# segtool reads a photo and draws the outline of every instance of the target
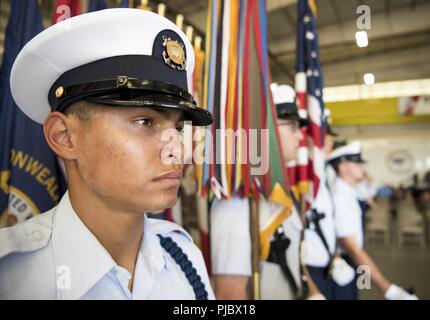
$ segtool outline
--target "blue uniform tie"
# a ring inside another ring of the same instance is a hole
[[[196,300],[208,300],[208,292],[206,291],[204,283],[201,281],[201,277],[198,275],[196,270],[193,266],[191,261],[189,260],[187,256],[177,244],[169,237],[164,237],[158,234],[157,236],[160,238],[160,243],[164,250],[169,253],[169,254],[181,268],[189,282],[192,287],[195,294]]]

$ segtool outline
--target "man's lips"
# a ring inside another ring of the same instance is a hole
[[[182,172],[178,170],[174,170],[176,171],[171,171],[161,175],[154,179],[154,180],[167,179],[180,179],[182,176]]]
[[[181,179],[182,175],[182,172],[180,171],[174,170],[176,171],[171,171],[166,173],[159,176],[152,180],[154,181],[162,183],[167,186],[179,186],[180,184]]]

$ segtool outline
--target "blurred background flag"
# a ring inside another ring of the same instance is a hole
[[[5,36],[5,48],[3,60],[0,71],[0,144],[1,148],[0,159],[0,227],[8,226],[21,222],[49,209],[56,205],[65,190],[65,182],[57,163],[56,158],[45,141],[42,126],[24,115],[16,105],[11,95],[9,81],[12,65],[22,47],[32,38],[43,29],[42,19],[37,1],[11,1],[11,12]]]
[[[125,8],[129,8],[129,0],[121,0],[119,7]]]
[[[81,13],[81,7],[80,0],[57,0],[55,5],[55,9],[53,13],[52,24],[54,24],[58,22],[79,14]],[[93,2],[92,0],[89,2]]]
[[[270,89],[270,75],[268,65],[266,6],[266,1],[220,1],[214,0],[209,2],[205,51],[205,66],[203,84],[203,105],[214,114],[215,120],[211,128],[206,129],[205,150],[204,148],[205,163],[197,167],[198,184],[200,193],[209,197],[228,198],[233,196],[246,197],[250,196],[257,197],[263,196],[270,197],[274,192],[278,195],[276,199],[284,198],[288,185],[284,163],[280,150],[280,144],[276,127],[276,115]],[[250,153],[256,149],[261,153],[261,164],[269,162],[268,171],[256,175],[256,165],[250,164]],[[258,130],[257,139],[252,147],[249,142],[252,136],[251,130]],[[220,128],[224,136],[217,133]],[[236,135],[230,135],[228,129]]]
[[[106,9],[107,7],[106,1],[104,0],[90,0],[88,6],[88,12],[89,12]],[[122,3],[121,4],[122,6]],[[128,3],[127,4],[128,6]]]
[[[300,145],[298,158],[296,162],[289,167],[290,179],[291,184],[295,186],[293,189],[303,195],[308,193],[310,197],[310,201],[315,198],[324,174],[324,149],[323,151],[325,131],[324,106],[322,93],[323,87],[323,81],[320,61],[318,37],[316,18],[316,7],[313,0],[299,0],[298,5],[297,35],[296,54],[296,69],[295,84],[297,104],[301,114],[308,117],[310,122],[308,128],[303,129],[304,137]]]
[[[214,198],[251,198],[256,199],[265,198],[282,205],[284,209],[279,213],[279,217],[273,217],[272,222],[259,230],[262,246],[261,255],[267,255],[270,236],[277,227],[291,212],[292,202],[287,193],[289,186],[277,130],[276,113],[269,84],[271,80],[268,61],[266,4],[264,0],[229,1],[211,0],[208,5],[207,29],[205,47],[205,62],[202,105],[214,114],[215,122],[205,131],[204,150],[205,162],[197,167],[196,172],[200,194],[208,197],[210,201]],[[260,162],[255,163],[256,151]]]

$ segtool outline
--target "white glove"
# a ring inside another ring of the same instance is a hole
[[[340,286],[344,286],[354,280],[355,276],[355,270],[343,259],[339,257],[335,257],[332,263],[331,275],[334,281]]]
[[[307,300],[326,300],[325,296],[323,294],[319,293],[318,293],[316,294],[315,294],[311,296],[308,297]]]
[[[390,286],[385,293],[384,297],[388,300],[418,300],[418,298],[415,294],[411,294],[402,288],[395,285],[396,284],[391,284]]]

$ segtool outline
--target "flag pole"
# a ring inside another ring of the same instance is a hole
[[[260,258],[260,245],[259,222],[259,211],[258,200],[252,197],[249,198],[250,222],[250,229],[252,249],[251,254],[252,269],[251,288],[251,298],[254,300],[260,300],[260,272],[259,268]]]
[[[305,241],[305,230],[307,226],[306,211],[306,194],[302,193],[300,196],[300,202],[299,213],[303,228],[301,231],[300,238],[299,255],[300,253],[300,264],[302,281],[301,296],[302,299],[306,299],[309,295],[310,285],[311,283],[311,291],[314,292],[317,290],[315,286],[312,287],[312,281],[308,281],[310,276],[306,264],[306,255],[305,248],[306,250]]]

